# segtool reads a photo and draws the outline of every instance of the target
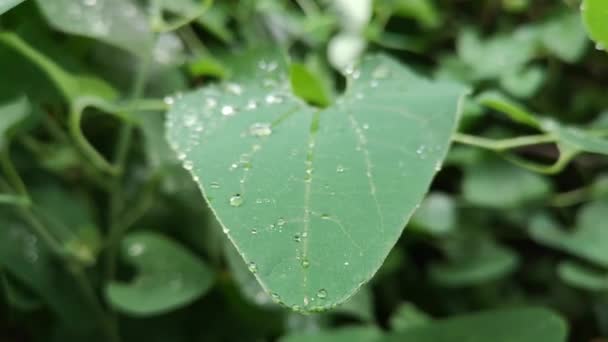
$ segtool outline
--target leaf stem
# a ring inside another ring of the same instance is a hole
[[[554,142],[558,139],[553,135],[548,133],[546,134],[542,134],[503,139],[491,139],[460,133],[455,133],[452,138],[452,140],[459,143],[478,147],[498,152],[500,152],[521,147],[546,143]]]

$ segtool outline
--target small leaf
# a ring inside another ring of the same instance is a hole
[[[558,267],[558,274],[562,280],[570,285],[584,290],[600,292],[601,291],[608,291],[608,273],[598,271],[582,265],[580,263],[567,261],[559,264]]]
[[[325,108],[330,103],[329,92],[320,77],[311,71],[303,64],[294,63],[290,67],[290,76],[291,86],[295,95],[299,96],[304,100],[308,102]]]
[[[116,282],[110,283],[106,289],[106,296],[113,306],[126,313],[135,316],[146,316],[159,314],[179,308],[192,302],[209,290],[213,281],[213,275],[211,271],[202,261],[178,244],[159,235],[151,233],[133,233],[125,238],[122,245],[123,255],[126,261],[137,268],[137,276],[128,284]]]
[[[457,107],[465,88],[449,83],[433,83],[422,79],[386,56],[366,58],[360,67],[350,70],[348,90],[336,104],[322,110],[307,105],[293,95],[283,80],[285,75],[276,63],[270,68],[267,60],[248,61],[257,66],[259,77],[195,91],[177,100],[168,115],[168,139],[186,168],[191,172],[226,232],[266,291],[277,294],[283,303],[297,310],[315,311],[330,308],[348,299],[378,270],[415,208],[426,192],[431,180],[446,154],[458,116]]]
[[[516,254],[509,249],[501,246],[490,240],[485,239],[477,241],[474,239],[471,241],[465,241],[460,248],[460,254],[455,259],[445,263],[439,263],[433,264],[429,270],[430,276],[437,284],[448,287],[462,287],[479,285],[505,276],[514,270],[518,264],[518,258]]]
[[[532,66],[516,71],[503,75],[500,79],[501,86],[508,92],[513,95],[520,98],[527,98],[535,94],[544,81],[546,76],[546,71],[539,67]]]
[[[608,46],[608,25],[606,25],[606,19],[608,16],[608,3],[604,0],[584,0],[581,6],[583,21],[589,35],[596,43],[596,48],[599,50],[605,50]]]
[[[7,270],[21,283],[41,298],[44,303],[55,313],[64,324],[69,324],[70,329],[82,331],[92,329],[96,322],[90,318],[95,316],[95,308],[90,305],[90,301],[77,286],[77,280],[49,249],[46,244],[10,212],[5,210],[0,210],[0,224],[3,228],[0,232],[0,267]]]
[[[551,183],[545,178],[533,172],[523,169],[505,161],[497,158],[490,158],[478,164],[474,164],[466,167],[465,172],[465,177],[462,183],[462,188],[463,196],[467,201],[476,205],[497,208],[512,208],[522,206],[530,202],[540,200],[550,193],[552,189]]]
[[[584,28],[581,19],[577,13],[572,13],[568,12],[554,17],[540,25],[540,41],[546,49],[564,61],[569,63],[573,63],[579,60],[583,55],[588,45]]]
[[[290,335],[279,340],[281,342],[350,342],[354,341],[361,342],[378,342],[382,336],[381,332],[377,328],[360,326],[361,327],[350,327],[333,330],[330,330],[317,333],[299,334]]]
[[[126,50],[138,55],[142,56],[150,52],[153,46],[152,34],[148,23],[148,19],[134,1],[128,0],[37,0],[38,5],[51,26],[66,33],[84,36],[99,40]]]
[[[460,316],[453,318],[434,322],[411,328],[399,333],[392,334],[386,341],[445,342],[474,342],[481,341],[504,342],[565,342],[567,337],[567,326],[565,321],[554,313],[548,310],[539,308],[527,308],[523,309],[514,309],[498,311],[491,311]]]
[[[411,220],[411,224],[422,231],[434,235],[443,235],[452,231],[455,227],[457,219],[457,210],[455,200],[446,194],[435,192],[428,195],[417,210]]]
[[[12,129],[22,121],[30,114],[31,108],[28,100],[24,95],[7,103],[0,103],[0,151],[4,148],[12,133]]]
[[[588,204],[582,208],[578,214],[575,229],[570,231],[561,228],[559,224],[547,216],[536,216],[532,221],[530,225],[530,233],[533,239],[542,244],[565,251],[593,263],[603,267],[608,267],[608,231],[602,223],[605,222],[606,211],[608,213],[608,201],[604,200],[599,200]]]
[[[25,0],[0,0],[0,15],[1,15],[8,11],[19,4]]]
[[[574,127],[569,127],[561,124],[551,119],[544,119],[542,126],[545,131],[554,133],[558,138],[558,143],[566,147],[572,151],[578,151],[608,155],[608,140],[601,137],[592,135],[590,132]]]
[[[407,330],[411,328],[427,324],[432,321],[432,318],[427,314],[419,309],[411,303],[401,303],[397,308],[395,312],[391,315],[390,322],[390,326],[392,331],[399,332]]]

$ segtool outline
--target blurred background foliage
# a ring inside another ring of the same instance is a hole
[[[0,340],[5,341],[216,341],[373,341],[378,340],[465,341],[465,337],[496,341],[561,341],[567,329],[571,341],[608,341],[608,193],[607,143],[598,137],[608,131],[608,55],[588,39],[580,17],[579,0],[375,0],[297,1],[265,0],[217,1],[163,0],[0,0],[0,145],[2,169],[0,184]],[[559,143],[525,145],[512,149],[490,144],[455,144],[431,190],[376,277],[350,301],[330,312],[305,316],[279,307],[259,286],[206,207],[195,185],[164,141],[163,110],[181,91],[235,77],[244,63],[238,52],[254,48],[289,56],[302,80],[298,95],[320,106],[331,104],[344,88],[343,69],[364,53],[384,51],[431,78],[454,80],[469,85],[473,92],[464,104],[460,134],[497,139],[528,136],[538,130],[537,118],[543,116],[542,131],[559,133]],[[547,309],[515,309],[524,306],[543,306]],[[470,312],[505,309],[472,316]]]

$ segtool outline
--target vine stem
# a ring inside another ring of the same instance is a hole
[[[498,152],[500,152],[521,147],[546,143],[556,142],[557,138],[552,134],[541,134],[504,139],[491,139],[460,133],[455,133],[451,139],[456,142]]]

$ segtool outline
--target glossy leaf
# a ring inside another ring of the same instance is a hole
[[[15,126],[29,115],[31,109],[29,101],[26,97],[21,97],[7,103],[0,103],[0,151],[4,148],[8,139],[10,139],[11,131]]]
[[[322,110],[308,106],[291,94],[287,84],[280,83],[285,76],[277,70],[270,71],[266,61],[260,62],[262,78],[269,87],[260,87],[258,80],[207,88],[188,94],[177,100],[168,116],[168,139],[186,168],[191,172],[226,232],[264,288],[279,301],[297,310],[323,310],[345,301],[376,272],[401,233],[403,227],[422,198],[446,154],[458,115],[457,105],[465,89],[453,84],[427,82],[387,57],[368,57],[359,68],[351,70],[348,91],[334,105]]]
[[[564,230],[557,222],[546,216],[538,216],[531,222],[530,229],[531,236],[539,243],[553,247],[567,252],[584,259],[599,266],[608,267],[608,231],[603,224],[608,208],[608,201],[604,200],[600,200],[588,204],[581,209],[577,217],[576,228],[571,231]]]
[[[0,0],[0,15],[1,15],[19,4],[25,0]]]
[[[608,25],[606,25],[606,19],[608,16],[608,3],[603,0],[584,0],[581,6],[583,20],[589,36],[596,42],[596,48],[603,50],[608,47]]]
[[[63,32],[93,38],[129,51],[137,55],[141,55],[151,51],[153,44],[152,35],[147,18],[135,2],[130,0],[55,0],[51,1],[37,0],[38,5],[49,23],[52,27]]]
[[[161,236],[151,233],[133,233],[125,238],[122,244],[122,249],[125,260],[136,268],[136,277],[129,283],[113,282],[106,287],[106,296],[113,306],[126,313],[136,316],[143,316],[159,314],[187,305],[205,293],[211,286],[213,282],[213,273],[201,260],[176,243]]]
[[[408,329],[403,332],[392,335],[386,341],[446,342],[473,342],[482,341],[505,342],[535,342],[539,341],[550,342],[565,342],[567,337],[567,327],[564,320],[552,312],[545,309],[535,308],[527,309],[514,309],[499,311],[492,311],[466,315],[431,323]]]

